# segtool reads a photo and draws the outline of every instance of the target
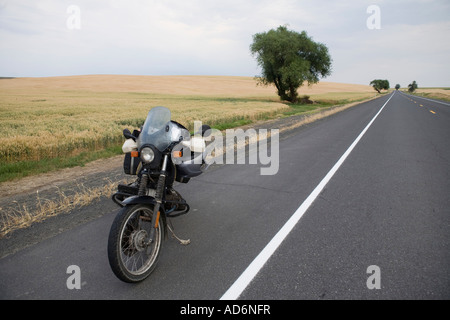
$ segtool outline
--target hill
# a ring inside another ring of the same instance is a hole
[[[4,79],[0,81],[0,91],[7,90],[33,90],[52,89],[103,92],[142,92],[158,94],[181,95],[219,96],[236,97],[255,97],[270,96],[277,97],[274,87],[257,86],[253,77],[213,76],[142,76],[120,75],[86,75],[84,76],[48,77],[40,78],[26,78]],[[348,84],[328,82],[321,82],[310,87],[306,86],[299,89],[300,94],[315,95],[329,93],[346,93],[350,92],[357,93],[373,93],[373,88],[367,85]]]

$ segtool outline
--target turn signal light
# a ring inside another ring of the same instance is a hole
[[[182,156],[182,151],[174,151],[172,154],[174,158],[181,158]]]

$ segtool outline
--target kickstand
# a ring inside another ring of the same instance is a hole
[[[178,238],[174,232],[173,227],[171,222],[167,224],[168,229],[171,233],[174,238],[178,240],[181,245],[189,245],[190,243],[190,239],[184,240],[179,238],[179,236]]]

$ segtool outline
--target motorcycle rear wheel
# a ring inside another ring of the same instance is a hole
[[[150,241],[149,237],[152,226],[151,221],[153,213],[153,206],[139,204],[124,207],[118,214],[112,224],[108,240],[108,258],[112,270],[117,277],[124,282],[133,283],[142,281],[148,277],[156,267],[161,252],[164,235],[163,219],[159,219],[158,227],[155,230],[153,239]]]

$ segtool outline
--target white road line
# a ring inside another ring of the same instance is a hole
[[[312,192],[291,217],[260,253],[251,263],[241,275],[219,300],[237,300],[239,297],[273,254],[302,217],[343,163],[385,107],[394,95],[395,91],[374,117],[338,161]]]
[[[442,104],[448,106],[450,106],[450,104],[448,103],[443,102],[438,100],[426,98],[419,96],[412,95],[401,92],[406,96],[407,96],[411,97],[425,100],[430,101],[436,103]]]

